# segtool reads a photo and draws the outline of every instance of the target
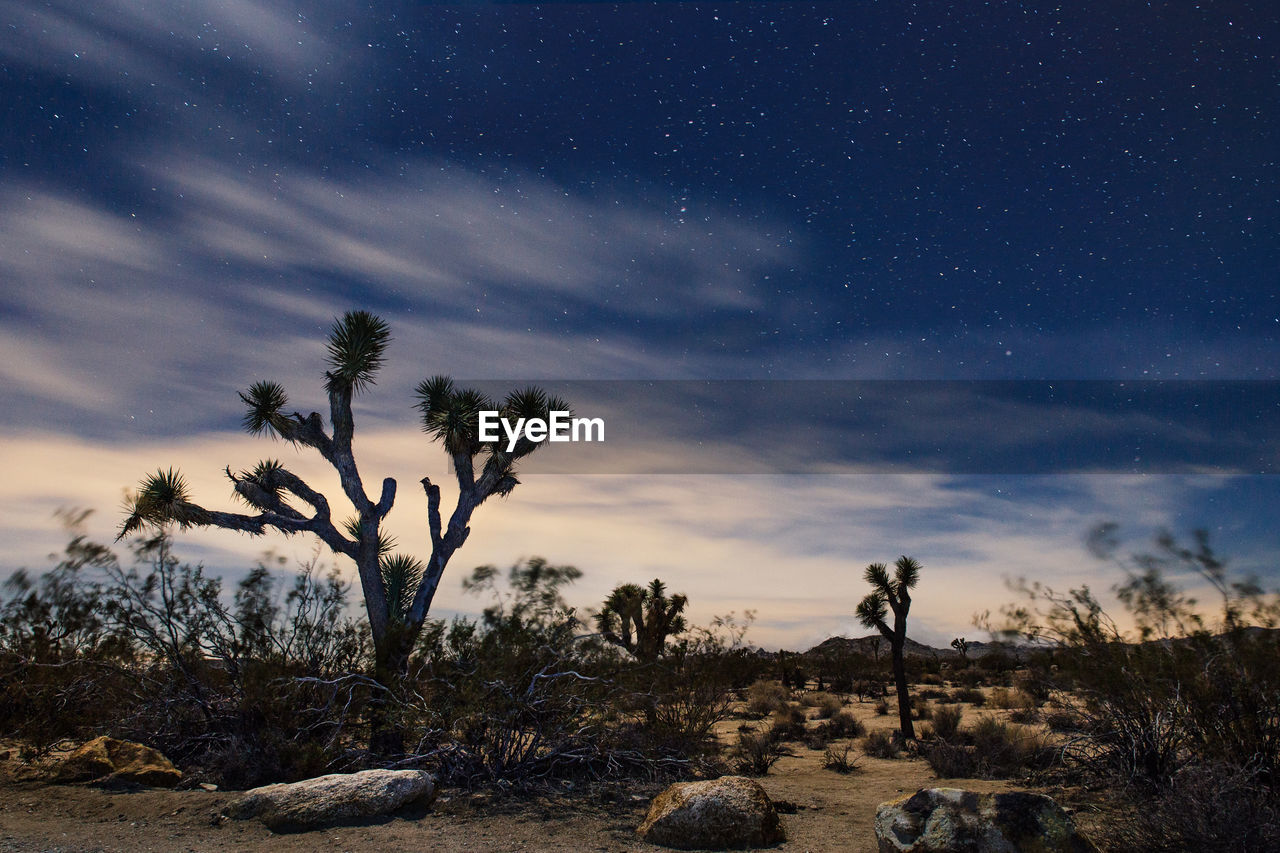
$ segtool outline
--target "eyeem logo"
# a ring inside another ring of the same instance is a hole
[[[497,411],[479,411],[479,437],[481,441],[496,441],[500,439],[498,429],[499,423],[508,440],[507,453],[513,452],[520,438],[526,438],[533,442],[581,442],[604,441],[604,422],[602,418],[573,418],[568,411],[552,410],[548,419],[536,418],[518,418],[514,425]]]

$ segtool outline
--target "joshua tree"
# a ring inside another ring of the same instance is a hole
[[[858,605],[856,615],[864,627],[877,629],[890,643],[895,681],[898,698],[901,733],[905,739],[915,740],[905,668],[904,654],[907,618],[911,602],[909,590],[916,585],[921,567],[917,561],[902,555],[895,563],[895,573],[892,580],[884,563],[873,563],[866,568],[864,576],[873,589]],[[890,609],[893,614],[893,625],[891,629],[885,620]]]
[[[957,637],[951,641],[950,645],[958,652],[965,667],[969,664],[968,654],[969,643],[964,637]]]
[[[597,629],[605,640],[623,648],[641,663],[653,663],[660,657],[665,648],[667,638],[681,633],[687,628],[682,613],[687,604],[687,597],[680,593],[667,598],[664,584],[656,578],[645,588],[632,584],[620,585],[614,589],[595,618]]]
[[[259,535],[270,529],[289,534],[309,532],[356,563],[376,653],[378,680],[395,681],[406,672],[409,652],[420,632],[449,559],[467,540],[472,513],[491,495],[508,496],[518,483],[513,471],[516,461],[541,446],[524,437],[507,453],[505,441],[484,442],[479,439],[478,412],[497,411],[505,418],[547,418],[551,410],[567,411],[569,406],[534,387],[511,393],[499,404],[474,390],[457,388],[449,378],[439,376],[420,382],[415,391],[424,431],[445,447],[457,479],[459,494],[446,528],[442,522],[440,488],[425,477],[420,481],[426,493],[431,553],[425,564],[409,555],[391,553],[393,544],[380,530],[396,496],[396,480],[386,477],[376,502],[366,494],[352,450],[352,399],[372,386],[391,338],[388,324],[369,312],[349,311],[332,325],[327,341],[325,384],[329,404],[330,432],[318,412],[290,414],[285,389],[275,382],[258,381],[239,395],[247,408],[242,424],[251,435],[263,434],[316,450],[337,472],[343,492],[357,513],[344,522],[334,520],[329,500],[276,460],[265,460],[249,471],[225,470],[236,496],[256,512],[249,514],[210,510],[193,502],[183,477],[172,469],[146,476],[132,497],[118,539],[146,526],[216,527]]]

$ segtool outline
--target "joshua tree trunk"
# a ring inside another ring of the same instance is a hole
[[[900,729],[904,738],[915,740],[908,683],[905,666],[905,660],[903,644],[894,643],[893,648],[893,665],[895,684],[898,698]]]

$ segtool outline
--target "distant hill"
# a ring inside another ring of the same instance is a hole
[[[810,649],[804,654],[821,654],[828,653],[845,654],[854,653],[871,657],[875,656],[874,648],[877,640],[879,641],[879,651],[881,656],[889,655],[889,642],[878,634],[871,634],[866,636],[854,639],[843,637],[831,637]],[[905,656],[911,656],[952,660],[959,659],[960,655],[955,649],[949,647],[944,649],[932,647],[907,638],[904,649]],[[1000,644],[970,641],[968,647],[968,655],[970,659],[980,658],[997,648],[1001,648]]]
[[[878,634],[870,634],[860,638],[832,637],[813,647],[803,654],[847,654],[851,653],[874,657],[874,644],[879,639],[879,652],[882,659],[890,654],[889,642]],[[921,657],[946,661],[958,660],[960,656],[953,648],[935,648],[907,638],[904,652],[907,657]],[[992,642],[970,641],[968,645],[968,657],[972,660],[980,658],[997,650],[1002,649],[1016,658],[1021,658],[1031,648],[1027,646],[1013,646]],[[1280,634],[1280,628],[1269,628],[1257,626],[1251,626],[1244,629],[1245,633],[1252,637],[1265,633]],[[1165,646],[1193,642],[1193,638],[1181,637],[1166,639],[1150,640],[1146,642]]]

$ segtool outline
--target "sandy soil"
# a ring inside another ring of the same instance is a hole
[[[625,795],[619,804],[586,797],[503,799],[445,791],[426,813],[396,816],[379,822],[293,835],[275,835],[256,821],[227,821],[219,815],[236,794],[232,792],[138,790],[113,791],[91,786],[56,786],[21,780],[23,769],[12,759],[0,765],[0,851],[292,851],[408,849],[430,851],[656,851],[664,849],[638,841],[634,833],[655,790]],[[888,760],[859,756],[859,769],[847,776],[821,768],[823,753],[797,744],[794,756],[783,758],[760,782],[774,800],[794,804],[795,811],[782,816],[788,840],[774,850],[875,853],[874,816],[878,804],[929,786],[946,785],[984,791],[1015,789],[1016,784],[1002,781],[939,780],[923,760],[911,758]],[[870,704],[849,706],[871,728],[892,729],[892,719],[873,715]],[[727,720],[718,731],[726,741],[735,735],[741,720]],[[966,719],[991,712],[966,709]]]

